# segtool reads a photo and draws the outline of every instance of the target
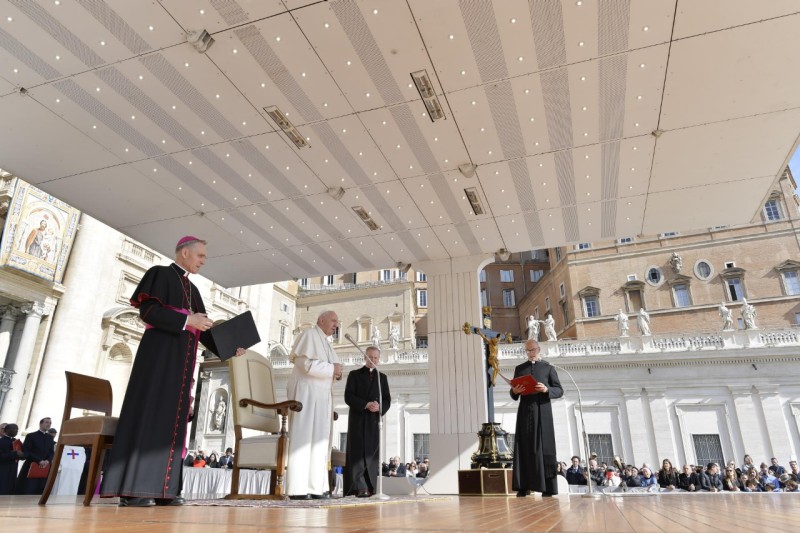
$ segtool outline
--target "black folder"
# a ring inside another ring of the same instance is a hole
[[[238,348],[248,348],[261,342],[251,311],[247,311],[209,329],[204,339],[206,348],[218,356],[220,360],[225,361],[234,356]]]

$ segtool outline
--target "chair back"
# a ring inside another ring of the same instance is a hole
[[[270,404],[276,403],[272,374],[272,366],[270,360],[255,351],[247,350],[244,355],[232,358],[228,361],[232,387],[234,424],[240,427],[270,433],[279,433],[281,428],[281,422],[276,410],[272,409],[264,409],[252,406],[242,407],[238,403],[240,399],[247,398],[260,402]]]
[[[106,380],[81,374],[66,371],[67,391],[64,415],[62,421],[71,419],[71,410],[74,408],[103,413],[107,416],[111,416],[113,401],[113,394],[110,382]]]

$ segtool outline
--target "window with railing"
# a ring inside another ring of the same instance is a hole
[[[515,294],[513,289],[503,289],[503,307],[515,307]]]
[[[413,440],[414,452],[413,457],[416,459],[428,459],[430,454],[429,439],[429,434],[421,433],[414,433],[413,436]]]
[[[688,285],[686,284],[674,284],[673,288],[675,303],[675,307],[687,307],[691,305],[691,298]]]
[[[425,282],[427,281],[427,277],[425,273],[423,272],[417,271],[416,274],[416,281],[419,282]]]
[[[421,289],[417,291],[417,306],[422,308],[426,308],[428,306],[427,299],[427,290],[425,289]]]
[[[584,307],[584,311],[585,317],[589,318],[594,317],[600,316],[599,297],[596,295],[588,295],[583,298]]]
[[[512,270],[500,270],[500,281],[503,282],[513,282],[514,280],[514,271]]]
[[[604,463],[609,464],[613,464],[613,459],[614,455],[612,435],[610,434],[588,434],[589,448],[591,453],[596,453],[598,464]]]
[[[711,462],[723,465],[724,461],[720,437],[718,434],[692,434],[696,461],[695,464],[700,465],[706,465]]]

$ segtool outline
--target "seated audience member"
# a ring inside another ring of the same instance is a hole
[[[418,466],[416,462],[410,462],[406,470],[406,476],[415,477],[417,476],[418,470]]]
[[[586,485],[587,479],[585,471],[580,464],[580,458],[574,455],[571,459],[571,466],[565,471],[565,477],[569,485]]]
[[[762,462],[760,466],[759,479],[760,483],[766,492],[766,484],[772,484],[774,488],[779,486],[778,480],[769,470],[767,464]]]
[[[735,462],[734,460],[730,460],[727,465],[729,467],[734,469],[737,475],[737,478],[740,478],[743,473],[742,469],[737,467]]]
[[[688,492],[696,492],[698,485],[698,481],[697,474],[692,469],[690,465],[684,464],[681,472],[678,477],[678,483],[677,487]]]
[[[420,463],[418,467],[418,471],[416,477],[421,478],[427,478],[428,474],[428,468],[427,464],[423,462],[424,463]]]
[[[791,479],[788,479],[785,486],[784,491],[785,492],[800,492],[800,486],[798,486],[798,482],[795,481]]]
[[[759,492],[763,491],[763,485],[761,482],[758,470],[754,468],[749,470],[748,471],[747,476],[748,482],[753,482],[757,484],[759,489]]]
[[[658,486],[657,479],[655,475],[650,471],[649,467],[643,467],[640,472],[639,479],[639,487],[653,487]]]
[[[194,452],[191,451],[190,450],[184,460],[184,466],[191,467],[194,465],[195,456]]]
[[[663,459],[662,464],[662,468],[659,470],[657,478],[659,487],[674,490],[678,485],[678,478],[679,472],[672,465],[671,461],[668,459]]]
[[[741,471],[744,473],[749,473],[750,470],[755,469],[756,469],[756,466],[750,456],[746,454],[743,459],[743,463],[741,467]]]
[[[716,463],[708,463],[706,470],[701,477],[701,490],[709,492],[719,492],[723,490],[723,486],[718,471],[718,467]]]
[[[735,468],[728,466],[725,469],[725,474],[722,480],[724,490],[732,492],[743,491],[744,487],[737,475]]]
[[[605,481],[605,472],[598,464],[597,460],[593,458],[589,462],[589,469],[587,475],[591,480],[595,486],[602,486]]]
[[[233,450],[230,447],[225,450],[225,454],[220,457],[218,461],[218,468],[233,468],[234,464]]]
[[[219,466],[217,456],[215,452],[212,452],[209,456],[206,466],[212,468],[218,468]]]
[[[748,479],[748,480],[745,486],[745,492],[763,492],[762,488],[761,487],[756,481]]]
[[[398,456],[393,459],[395,459],[395,463],[397,466],[396,472],[396,476],[400,477],[404,477],[406,473],[406,465],[400,461],[400,457]]]
[[[611,466],[606,468],[606,477],[605,486],[610,487],[619,487],[621,483],[620,477],[615,467]]]
[[[776,487],[776,485],[772,483],[766,483],[764,486],[763,492],[781,492],[780,488]]]
[[[786,473],[786,469],[778,464],[777,458],[773,457],[771,459],[771,463],[768,468],[770,473],[777,478]]]
[[[792,476],[792,480],[796,482],[800,481],[800,471],[798,471],[798,465],[796,460],[790,460],[789,465],[790,470],[789,475]]]
[[[204,458],[200,455],[199,455],[195,457],[193,465],[194,468],[202,468],[206,467],[206,462]]]

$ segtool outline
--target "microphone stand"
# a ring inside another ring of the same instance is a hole
[[[569,371],[562,367],[551,363],[548,361],[549,364],[555,368],[566,373],[577,390],[583,439],[582,440],[585,450],[584,456],[587,462],[587,485],[588,491],[581,496],[584,498],[588,498],[597,499],[602,497],[602,493],[593,491],[591,474],[589,470],[589,447],[588,438],[584,421],[583,412],[582,401],[580,389]]]
[[[362,355],[366,361],[370,361],[375,369],[377,376],[379,399],[379,408],[378,413],[379,417],[378,450],[378,465],[376,494],[373,496],[379,500],[388,500],[391,498],[383,493],[383,486],[381,462],[381,450],[383,427],[382,396],[382,391],[380,373],[378,369],[379,365],[371,361],[363,350],[356,343],[348,333],[345,337]]]

